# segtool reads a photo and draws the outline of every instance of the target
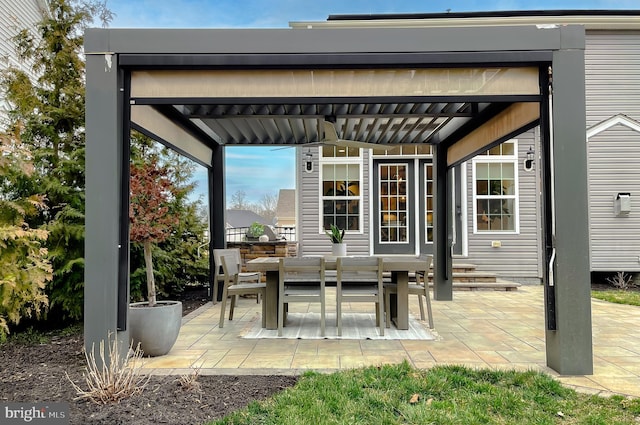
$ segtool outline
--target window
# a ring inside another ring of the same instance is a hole
[[[406,155],[432,155],[432,146],[428,144],[406,144],[404,145],[398,145],[391,149],[384,149],[373,147],[372,150],[373,155],[377,157],[389,156]]]
[[[378,164],[379,173],[379,177],[378,181],[380,198],[380,238],[379,243],[391,243],[408,242],[409,230],[409,211],[407,185],[407,165],[403,164],[385,164]]]
[[[360,158],[360,149],[358,148],[327,145],[322,147],[322,157],[325,158]]]
[[[424,243],[433,243],[433,198],[433,165],[430,163],[425,163],[424,166],[425,191],[424,195],[425,199],[425,223],[424,230],[425,228]]]
[[[516,141],[508,141],[477,156],[473,161],[473,175],[474,185],[473,189],[474,203],[474,228],[476,232],[518,232],[517,203],[517,150]]]
[[[331,224],[348,231],[361,231],[361,212],[362,206],[361,183],[361,160],[359,151],[357,156],[350,150],[344,150],[340,152],[341,148],[336,148],[333,152],[336,156],[323,161],[321,169],[321,191],[322,213],[321,219],[322,229],[328,230]],[[327,150],[323,149],[323,158],[329,156]]]

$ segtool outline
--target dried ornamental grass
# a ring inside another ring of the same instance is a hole
[[[118,341],[117,337],[113,338],[110,332],[108,339],[108,360],[105,354],[105,341],[101,341],[98,353],[99,361],[96,357],[94,345],[88,354],[85,349],[86,366],[84,375],[88,390],[83,389],[71,380],[67,373],[67,378],[71,383],[78,395],[73,401],[87,399],[97,404],[106,404],[119,401],[125,398],[141,393],[148,383],[150,376],[141,374],[143,352],[138,346],[134,349],[130,348],[130,354],[128,358],[123,358],[119,354]]]

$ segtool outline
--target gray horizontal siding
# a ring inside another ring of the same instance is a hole
[[[542,275],[541,257],[540,228],[538,210],[536,176],[536,172],[524,172],[522,162],[530,145],[538,152],[535,141],[535,131],[531,130],[517,137],[519,157],[518,165],[519,181],[519,220],[520,230],[519,234],[473,233],[473,184],[472,161],[467,162],[467,185],[469,189],[467,194],[468,216],[467,224],[468,228],[468,258],[463,260],[476,265],[478,271],[494,273],[502,277],[513,278],[540,279]],[[491,246],[491,241],[500,241],[502,246],[496,249]]]
[[[31,29],[31,33],[37,38],[39,36],[36,30],[36,24],[42,20],[43,16],[41,6],[41,1],[35,0],[0,0],[0,71],[4,70],[11,67],[19,69],[26,73],[33,80],[37,77],[33,70],[33,61],[29,60],[18,60],[15,50],[14,38],[22,29]],[[0,95],[0,126],[4,126],[7,115],[11,107],[5,99],[3,95]]]
[[[595,271],[640,271],[640,263],[637,259],[640,255],[640,166],[640,134],[620,125],[592,137],[588,142],[589,156],[589,201],[591,253],[591,268]],[[614,197],[621,192],[631,192],[631,212],[629,216],[617,217],[614,213]]]
[[[37,37],[36,24],[42,20],[43,16],[38,0],[2,0],[0,3],[0,70],[10,66],[19,68],[27,72],[30,77],[34,77],[31,64],[30,62],[21,62],[16,56],[13,39],[22,29],[30,29],[33,35]]]
[[[320,170],[319,151],[315,148],[313,155],[314,170],[311,174],[302,171],[302,166],[298,167],[299,208],[300,214],[301,232],[299,249],[300,255],[323,255],[331,253],[331,243],[328,237],[323,233],[319,233],[321,212],[320,199]],[[363,219],[363,229],[365,229],[362,234],[346,234],[344,240],[347,245],[347,251],[349,255],[366,255],[370,254],[368,229],[370,224],[369,219],[369,187],[367,183],[368,169],[368,156],[369,152],[365,149],[363,164],[363,181],[361,185],[363,193],[363,203],[362,207]]]
[[[588,31],[586,38],[585,63],[587,126],[588,128],[618,113],[623,113],[637,120],[640,115],[640,32],[636,31]]]
[[[640,134],[622,125],[618,125],[588,139],[590,251],[591,270],[596,271],[640,271],[640,161]],[[607,31],[590,31],[587,35],[585,62],[587,126],[590,127],[617,114],[623,114],[636,121],[640,121],[640,31],[615,32]],[[620,192],[631,192],[631,214],[626,217],[615,217],[614,212],[614,196]]]

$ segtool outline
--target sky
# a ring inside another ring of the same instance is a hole
[[[492,0],[384,0],[223,0],[107,0],[107,6],[115,15],[109,26],[113,28],[288,28],[291,21],[325,21],[329,15],[337,14],[422,13],[515,10],[640,9],[640,0]],[[271,150],[265,147],[233,147],[226,150],[227,201],[235,192],[244,191],[247,201],[257,203],[266,194],[276,195],[281,188],[295,189],[295,149]],[[206,193],[206,174],[203,169],[197,172],[195,177],[198,187],[196,194]]]

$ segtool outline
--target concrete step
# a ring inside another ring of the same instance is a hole
[[[484,272],[459,272],[453,271],[453,281],[463,283],[481,283],[479,282],[490,283],[494,282],[498,279],[495,274]],[[433,272],[429,272],[429,276],[432,280],[433,276]]]
[[[476,270],[476,265],[467,263],[462,263],[454,262],[452,265],[452,270],[454,273],[457,272],[461,273],[468,272],[475,272]]]
[[[505,291],[515,291],[522,285],[516,282],[513,282],[502,279],[497,279],[493,282],[460,282],[454,280],[453,285],[453,290],[460,291],[477,291],[482,290]],[[430,287],[433,287],[433,283],[430,281]]]
[[[498,278],[495,274],[491,273],[470,271],[471,272],[457,272],[453,271],[453,289],[457,291],[493,290],[496,291],[515,291],[522,284]],[[432,279],[432,271],[429,274],[429,283],[431,287],[433,286]],[[475,267],[469,267],[468,270],[475,269]]]

